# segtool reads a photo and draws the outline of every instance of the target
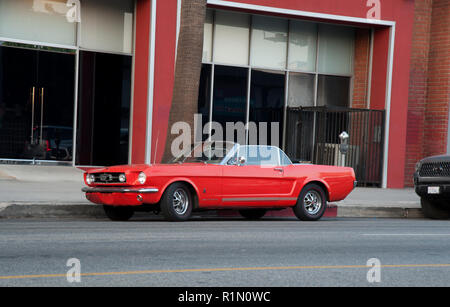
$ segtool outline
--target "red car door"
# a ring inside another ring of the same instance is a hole
[[[279,205],[284,205],[288,202],[293,202],[290,196],[292,188],[292,182],[284,176],[284,166],[280,165],[279,154],[275,151],[270,155],[265,157],[259,152],[252,152],[252,146],[242,146],[239,153],[235,158],[245,157],[246,162],[241,165],[237,163],[229,163],[223,166],[222,181],[222,205],[229,207],[235,206],[262,207],[273,207]],[[270,148],[278,150],[275,146]]]

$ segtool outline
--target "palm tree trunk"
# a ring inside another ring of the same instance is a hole
[[[182,0],[180,29],[178,42],[173,93],[172,103],[169,118],[168,127],[163,162],[167,162],[173,158],[171,150],[172,141],[179,135],[171,135],[171,129],[173,124],[180,121],[188,123],[191,128],[191,143],[193,139],[194,125],[194,114],[197,112],[199,85],[202,61],[203,43],[203,35],[206,10],[206,0]]]

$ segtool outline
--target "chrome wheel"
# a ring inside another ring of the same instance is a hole
[[[188,209],[189,205],[189,198],[185,190],[181,188],[179,188],[174,191],[173,196],[172,205],[175,211],[178,215],[184,215]]]
[[[307,213],[311,215],[315,215],[321,210],[322,204],[322,198],[320,194],[316,191],[314,190],[310,190],[305,196],[303,200],[304,205]]]

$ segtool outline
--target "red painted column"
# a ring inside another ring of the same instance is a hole
[[[152,130],[152,150],[151,163],[160,162],[164,152],[166,137],[168,130],[168,125],[170,109],[172,101],[174,78],[176,43],[177,15],[177,1],[158,0],[157,4],[155,38],[156,42],[155,49],[154,94],[153,107]]]
[[[136,17],[135,51],[134,64],[135,68],[134,75],[134,88],[132,122],[132,136],[131,163],[145,163],[145,157],[146,132],[147,114],[148,92],[149,63],[150,33],[151,5],[151,0],[137,0]]]

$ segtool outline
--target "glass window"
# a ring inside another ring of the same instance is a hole
[[[76,45],[76,23],[67,16],[71,8],[67,6],[67,0],[54,0],[50,1],[46,0],[0,0],[0,37],[50,43],[73,46]]]
[[[319,72],[327,74],[344,74],[348,75],[352,74],[353,68],[352,64],[353,60],[354,48],[355,33],[353,28],[342,26],[321,24],[319,27],[319,51],[318,58]]]
[[[279,148],[280,158],[280,165],[284,166],[289,165],[293,164],[292,163],[288,156],[280,149]]]
[[[212,47],[213,31],[214,11],[208,9],[206,12],[204,28],[204,32],[203,51],[203,56],[202,61],[205,62],[211,62],[212,60]]]
[[[350,78],[348,77],[331,76],[323,75],[319,75],[318,86],[318,106],[326,106],[345,107],[349,107],[350,97]]]
[[[316,70],[316,60],[317,38],[317,24],[309,22],[305,22],[294,20],[290,21],[289,34],[289,69],[313,72]]]
[[[282,69],[286,69],[287,39],[288,21],[283,19],[261,16],[253,16],[252,21],[251,53],[251,64],[252,66]]]
[[[198,104],[198,113],[202,115],[202,119],[203,125],[209,122],[210,114],[210,106],[211,84],[211,77],[212,64],[203,64],[202,67],[200,81],[199,89]],[[206,139],[209,135],[204,134],[202,139]]]
[[[118,55],[84,51],[80,51],[80,70],[77,136],[77,146],[76,165],[85,165],[107,166],[128,163],[129,131],[131,83],[131,70],[132,56]]]
[[[250,115],[248,120],[257,124],[258,129],[257,144],[270,144],[276,146],[280,146],[282,140],[281,136],[283,124],[283,118],[285,90],[285,76],[284,72],[267,71],[259,70],[252,70],[251,79]],[[259,123],[267,123],[267,133],[261,130]],[[275,131],[276,123],[278,123],[279,133],[272,135],[272,132]],[[249,144],[254,144],[254,136],[249,135]]]
[[[233,12],[216,11],[215,20],[214,49],[214,62],[221,63],[239,65],[248,65],[249,49],[249,34],[250,16],[246,14],[242,14]]]
[[[247,87],[248,69],[245,68],[231,67],[216,65],[214,69],[213,111],[212,111],[213,121],[222,125],[223,132],[225,135],[227,122],[235,123],[239,122],[246,123]],[[228,141],[234,141],[242,144],[246,136],[242,141],[242,135],[238,135]],[[232,136],[223,135],[224,139],[226,136],[228,140]]]
[[[275,166],[280,165],[280,159],[279,150],[277,147],[269,146],[253,145],[248,146],[241,146],[239,149],[239,157],[245,157],[246,161],[245,165]]]
[[[295,73],[289,73],[289,86],[288,107],[309,107],[314,106],[315,75],[311,74]]]
[[[133,33],[133,24],[134,0],[83,0],[81,6],[81,40],[80,44],[83,48],[100,51],[127,53],[132,53]]]

